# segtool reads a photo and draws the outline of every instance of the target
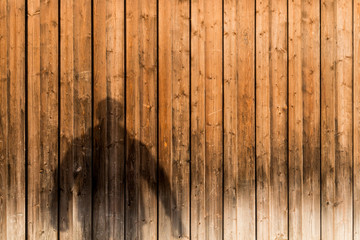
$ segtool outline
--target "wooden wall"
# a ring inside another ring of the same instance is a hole
[[[243,239],[280,240],[289,239],[360,240],[360,0],[51,0],[0,0],[0,240],[109,239],[209,239],[239,240]]]

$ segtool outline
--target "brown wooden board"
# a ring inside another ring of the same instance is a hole
[[[223,198],[222,194],[223,188],[223,82],[222,59],[222,1],[217,0],[211,1],[198,0],[191,2],[191,15],[192,19],[191,28],[191,130],[191,217],[191,232],[192,238],[199,239],[220,239],[223,234]]]
[[[240,1],[228,0],[224,2],[224,119],[224,239],[256,239],[255,171],[255,4],[254,0]]]
[[[190,55],[190,41],[189,37],[190,29],[190,1],[168,0],[159,0],[159,59],[159,167],[158,171],[159,183],[159,239],[190,239],[190,233],[190,144],[190,73],[189,69]]]
[[[353,95],[352,90],[352,13],[352,5],[351,1],[338,0],[323,0],[321,3],[321,118],[321,156],[322,160],[321,165],[321,204],[322,210],[321,214],[322,223],[321,227],[323,239],[351,239],[353,230],[352,197],[352,168],[353,154],[352,143],[353,137],[352,126],[353,112],[352,99]]]
[[[353,12],[353,112],[354,121],[353,128],[353,150],[354,154],[353,167],[353,194],[353,215],[354,219],[353,226],[354,240],[360,240],[360,0],[355,0],[353,6],[354,7]]]
[[[320,239],[320,165],[321,161],[320,156],[320,3],[316,1],[308,1],[298,0],[296,1],[289,1],[289,57],[288,61],[289,65],[289,239]]]
[[[60,117],[60,221],[60,239],[90,239],[92,228],[91,222],[92,208],[92,179],[91,172],[92,150],[92,55],[91,44],[92,40],[91,23],[91,0],[68,0],[66,1],[61,1],[60,10],[61,14],[60,31],[61,76]]]
[[[0,240],[25,239],[26,214],[25,177],[25,120],[25,90],[26,73],[25,68],[25,0],[15,0],[13,1],[1,1],[0,4]]]
[[[27,101],[28,107],[28,180],[28,224],[28,239],[56,239],[58,235],[58,165],[59,161],[58,154],[58,128],[59,124],[58,119],[59,110],[58,93],[59,80],[58,63],[59,44],[58,41],[59,26],[58,19],[58,0],[52,0],[45,2],[39,0],[27,1],[28,11],[28,47],[27,57],[28,65],[28,97]]]
[[[126,3],[126,126],[127,130],[126,143],[126,208],[125,239],[147,239],[152,240],[157,238],[157,168],[158,164],[157,147],[157,75],[157,6],[155,0],[142,0],[136,1],[128,0]]]
[[[124,227],[125,213],[124,209],[125,193],[124,177],[125,155],[125,73],[124,19],[124,1],[108,1],[96,0],[94,3],[94,9],[93,13],[94,19],[94,111],[93,143],[94,145],[93,174],[93,239],[124,239]]]
[[[256,121],[257,193],[257,237],[261,239],[287,239],[288,235],[288,164],[287,151],[288,138],[287,119],[288,111],[287,98],[288,98],[287,83],[287,1],[283,0],[279,1],[271,1],[273,0],[262,1],[258,0],[256,3],[256,9],[257,13],[256,18]]]

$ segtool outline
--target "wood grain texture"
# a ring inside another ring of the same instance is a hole
[[[124,109],[125,93],[124,63],[125,59],[124,32],[124,0],[119,0],[107,1],[97,0],[94,3],[94,107],[94,133],[93,142],[94,146],[93,173],[93,200],[93,239],[124,239],[124,221],[125,213],[124,209],[125,193],[124,177],[125,157],[125,113]]]
[[[28,80],[28,164],[28,239],[56,239],[58,234],[58,169],[58,116],[59,112],[58,93],[59,80],[58,63],[58,0],[51,0],[46,2],[40,1],[28,1]]]
[[[220,239],[223,234],[222,220],[223,216],[223,198],[222,200],[223,177],[223,103],[222,99],[223,95],[222,72],[222,2],[217,0],[211,1],[196,0],[192,2],[191,11],[192,22],[191,29],[191,113],[191,154],[192,158],[191,167],[191,187],[192,191],[191,196],[191,232],[192,238],[199,239]]]
[[[353,115],[354,119],[353,128],[353,150],[354,154],[353,177],[354,200],[353,205],[354,223],[353,221],[354,240],[360,240],[360,0],[354,0],[353,8],[353,18],[354,16],[353,25],[353,75]]]
[[[224,85],[224,155],[224,239],[256,239],[255,192],[256,192],[255,183],[255,88],[255,3],[253,0],[239,1],[228,0],[224,2]]]
[[[0,239],[205,239],[327,239],[360,239],[360,33],[360,0],[96,0],[0,0]]]
[[[351,239],[353,227],[352,222],[352,162],[353,158],[352,151],[352,115],[352,33],[352,14],[347,14],[352,12],[352,3],[348,1],[338,0],[331,1],[323,0],[321,3],[321,21],[322,26],[321,31],[321,75],[321,101],[322,105],[321,108],[322,130],[321,135],[322,163],[321,167],[322,171],[321,179],[322,187],[322,238],[327,239]]]
[[[7,2],[3,0],[0,4],[0,48],[6,50],[0,52],[0,89],[1,95],[0,102],[0,215],[5,217],[0,217],[0,240],[7,240],[7,204],[7,186],[6,181],[7,177],[8,153],[8,144],[9,146],[8,137],[8,75],[8,19]]]
[[[256,142],[257,172],[257,236],[261,239],[288,239],[288,206],[287,145],[288,141],[287,136],[288,132],[287,125],[287,27],[287,2],[283,0],[281,1],[259,1],[256,2],[256,75]]]
[[[60,8],[61,16],[60,30],[61,52],[61,93],[60,100],[61,104],[60,141],[60,213],[60,239],[91,239],[92,181],[91,171],[92,145],[92,73],[91,28],[91,0],[68,0],[61,2]]]
[[[25,239],[25,217],[26,213],[25,190],[25,111],[25,13],[25,0],[18,0],[14,1],[1,1],[0,4],[0,113],[0,240]]]
[[[298,1],[289,1],[289,209],[289,239],[320,239],[320,6],[319,2],[296,0]]]
[[[126,143],[126,215],[127,217],[125,227],[126,234],[125,239],[147,239],[152,240],[157,238],[157,164],[157,57],[157,6],[155,0],[140,0],[136,1],[128,0],[126,3],[126,63],[127,82],[126,87],[126,126],[127,130]]]
[[[168,0],[160,0],[159,5],[159,119],[159,205],[159,239],[190,239],[190,233],[190,123],[190,74],[189,70],[190,54],[189,44],[190,22],[189,16],[190,12],[190,1]]]

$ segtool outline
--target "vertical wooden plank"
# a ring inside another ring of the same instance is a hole
[[[0,239],[25,239],[25,186],[26,182],[25,175],[25,72],[25,0],[18,0],[16,1],[1,1],[0,4],[0,96],[0,217]]]
[[[321,195],[321,213],[322,220],[321,225],[322,233],[322,238],[329,239],[334,239],[334,204],[336,200],[335,197],[335,103],[336,99],[335,94],[335,79],[336,57],[336,37],[335,33],[336,27],[336,22],[334,18],[335,4],[335,0],[322,0],[321,4],[321,127]]]
[[[205,225],[205,143],[205,67],[205,50],[204,45],[205,29],[203,24],[204,22],[204,10],[202,7],[204,3],[202,0],[191,1],[191,74],[191,145],[191,234],[191,239],[205,239],[205,234],[206,230]]]
[[[61,100],[60,98],[61,106],[60,138],[61,143],[60,148],[60,222],[60,239],[91,239],[91,234],[91,165],[92,131],[92,111],[91,107],[92,89],[92,74],[91,63],[92,59],[91,42],[91,0],[67,0],[61,2],[61,34]]]
[[[224,96],[224,104],[225,108],[224,117],[224,152],[224,184],[225,188],[224,197],[224,239],[255,239],[256,235],[255,198],[255,99],[254,91],[255,83],[255,61],[255,41],[254,37],[255,29],[255,2],[252,0],[242,1],[226,0],[224,4]]]
[[[56,239],[58,234],[58,170],[57,172],[58,163],[58,73],[58,0],[52,0],[45,2],[39,0],[37,1],[28,1],[28,138],[29,142],[28,149],[28,228],[28,239]]]
[[[352,102],[352,13],[352,2],[343,0],[323,0],[321,10],[322,18],[321,49],[321,53],[322,107],[322,133],[321,137],[322,141],[322,211],[322,238],[327,239],[352,239],[352,167]]]
[[[354,207],[353,211],[354,217],[354,240],[360,240],[360,0],[354,0],[353,9],[353,46],[353,69],[354,73],[353,78],[353,101],[354,121],[353,125],[354,129],[353,134],[354,170],[353,182],[354,194]]]
[[[257,180],[257,236],[261,239],[288,239],[288,206],[287,161],[287,21],[287,3],[285,0],[277,1],[262,1],[258,0],[256,3],[256,69],[257,73],[256,86],[256,132]]]
[[[336,47],[336,92],[334,96],[336,97],[335,114],[335,160],[335,186],[336,202],[334,203],[335,211],[335,239],[351,239],[353,231],[353,213],[352,196],[353,192],[352,188],[353,144],[353,134],[352,130],[353,124],[353,107],[352,103],[353,99],[352,64],[352,5],[352,1],[342,0],[338,0],[336,12],[337,36]]]
[[[126,71],[127,75],[126,94],[126,125],[127,129],[126,146],[126,217],[125,230],[126,234],[125,239],[157,239],[157,6],[155,0],[128,0],[126,3]]]
[[[190,73],[189,64],[190,57],[189,50],[189,36],[190,30],[189,19],[190,1],[168,0],[160,0],[159,3],[159,171],[158,169],[159,177],[159,239],[190,239],[190,204],[189,200],[190,190],[189,172],[190,156],[190,137],[189,108],[190,104],[189,99],[190,81],[189,77]]]
[[[191,30],[191,74],[192,78],[191,83],[191,154],[192,158],[191,165],[191,187],[192,191],[191,196],[191,237],[195,239],[218,239],[222,238],[223,232],[222,219],[223,221],[223,203],[222,199],[223,183],[223,171],[222,167],[223,163],[223,111],[222,107],[223,103],[222,99],[223,95],[222,72],[222,1],[216,0],[212,1],[196,0],[192,1],[191,12],[192,21]]]
[[[124,168],[125,164],[124,145],[125,141],[124,108],[125,83],[124,76],[124,0],[118,0],[106,1],[98,0],[94,0],[94,7],[94,112],[94,137],[93,141],[94,145],[93,176],[94,182],[93,197],[94,201],[93,206],[93,239],[124,239],[124,198],[125,194],[124,183]]]
[[[8,147],[9,143],[8,142],[8,93],[8,54],[9,50],[8,45],[8,22],[7,1],[2,1],[0,4],[0,49],[4,49],[0,53],[0,119],[0,216],[4,216],[0,218],[0,240],[7,240],[7,221],[6,217],[7,211],[7,203],[6,199],[7,195],[7,185],[6,181],[7,177]]]
[[[320,21],[320,6],[318,1],[309,1],[297,0],[295,1],[289,1],[289,113],[289,227],[289,239],[320,239]]]

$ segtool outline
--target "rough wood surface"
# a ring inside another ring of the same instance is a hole
[[[125,228],[126,234],[125,239],[145,239],[153,240],[157,238],[157,168],[158,164],[157,151],[157,45],[157,8],[155,0],[140,0],[138,1],[126,0],[126,64],[127,68],[126,85],[126,126],[127,130],[126,143],[126,219]]]
[[[192,20],[191,31],[191,95],[192,93],[191,106],[192,115],[191,122],[191,154],[192,158],[191,165],[191,187],[192,191],[191,196],[191,217],[192,221],[191,225],[192,237],[196,239],[221,239],[223,232],[222,226],[223,210],[223,201],[222,197],[223,181],[223,105],[222,97],[223,95],[222,62],[222,2],[218,0],[212,1],[197,0],[192,2],[191,11]]]
[[[159,116],[159,168],[158,172],[159,182],[159,239],[190,239],[190,170],[190,104],[190,74],[189,70],[190,54],[190,41],[189,37],[190,23],[189,19],[190,9],[189,7],[190,1],[168,0],[161,0],[159,3]]]
[[[0,239],[130,239],[277,239],[360,239],[360,34],[360,0],[96,0],[0,0]]]
[[[45,2],[38,0],[28,1],[28,90],[28,178],[28,239],[56,239],[58,234],[58,144],[58,116],[59,112],[58,93],[59,80],[58,63],[58,0],[52,0]]]
[[[256,239],[255,196],[256,189],[255,186],[255,26],[255,5],[253,0],[242,1],[228,0],[224,2],[224,75],[224,154],[224,239]]]
[[[353,114],[352,97],[352,18],[352,2],[341,0],[323,0],[321,3],[321,53],[321,121],[321,151],[322,163],[321,167],[322,211],[322,239],[351,239],[353,227],[352,202],[352,167],[353,155],[352,142],[353,138],[352,125]]]
[[[353,65],[353,112],[354,121],[353,130],[353,148],[354,153],[353,178],[354,199],[353,206],[354,221],[353,224],[354,240],[360,240],[360,0],[354,0],[353,8],[353,18],[354,16],[353,25]]]
[[[25,0],[16,0],[12,1],[1,1],[0,4],[0,111],[0,240],[25,239],[25,224],[26,206],[25,185],[26,181],[25,176],[25,110],[25,53]]]
[[[259,0],[256,3],[256,77],[256,142],[257,172],[257,236],[261,239],[287,239],[288,235],[288,193],[287,148],[288,140],[287,117],[288,113],[287,100],[287,8],[287,2],[284,0],[274,2],[270,0],[265,1]]]
[[[60,239],[90,239],[92,228],[91,222],[92,210],[92,178],[91,174],[92,148],[92,73],[91,28],[91,0],[61,1],[61,21],[60,25],[61,31],[61,53],[61,91],[60,101],[61,105],[60,128],[60,221]]]
[[[296,1],[289,1],[289,239],[320,239],[320,80],[320,4],[317,2],[298,0]]]
[[[124,1],[113,0],[109,1],[96,0],[94,3],[94,52],[94,117],[93,138],[94,150],[93,169],[93,239],[124,239],[124,227],[125,213],[124,209],[125,193],[124,183],[125,149],[125,89],[124,66],[125,60],[124,47]]]

